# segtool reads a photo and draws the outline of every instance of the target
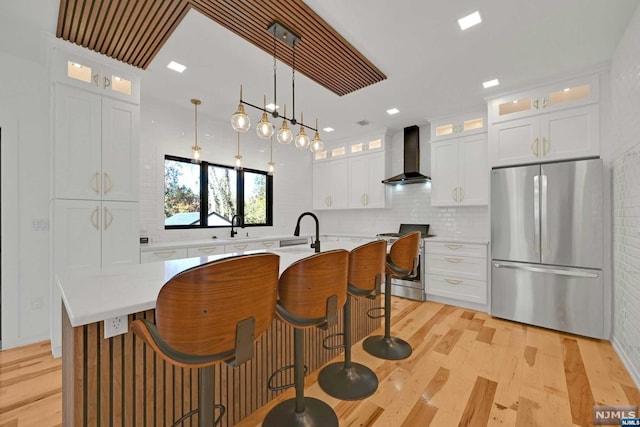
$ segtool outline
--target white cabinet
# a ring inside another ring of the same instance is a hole
[[[487,304],[487,246],[482,244],[426,242],[426,289],[427,295],[433,295],[481,304]]]
[[[139,156],[139,106],[105,97],[84,90],[57,84],[55,91],[56,120],[55,125],[55,198],[71,199],[137,201],[139,184],[138,174]]]
[[[492,167],[600,156],[599,105],[599,85],[598,76],[594,75],[557,83],[548,86],[494,99],[489,101],[489,162]]]
[[[347,158],[343,159],[333,160],[322,162],[317,162],[313,164],[313,209],[317,210],[324,209],[343,209],[347,208],[348,186],[347,188],[348,172]]]
[[[447,139],[460,137],[482,133],[486,133],[487,125],[486,113],[482,112],[473,113],[451,116],[430,120],[431,142]]]
[[[385,173],[385,158],[384,153],[375,153],[352,157],[348,159],[349,181],[349,191],[348,208],[383,208],[387,207],[386,196],[386,188],[382,181],[386,178]]]
[[[492,99],[489,103],[489,123],[496,123],[528,116],[534,116],[544,113],[596,103],[599,99],[599,80],[598,75],[593,75],[555,83],[549,85]]]
[[[580,107],[557,111],[536,116],[502,122],[492,125],[489,133],[491,142],[490,147],[491,166],[500,166],[520,164],[541,161],[550,161],[574,158],[590,157],[599,155],[599,105],[588,105]]]
[[[53,67],[55,81],[59,82],[103,95],[137,104],[140,102],[140,78],[133,72],[115,68],[108,65],[79,56],[61,49],[57,49],[54,56]]]
[[[56,271],[73,271],[112,266],[122,264],[138,263],[138,202],[125,202],[77,200],[59,200],[55,200],[55,239],[54,243],[56,264]]]
[[[488,205],[489,171],[487,157],[487,134],[480,134],[431,143],[431,163],[432,183],[431,206],[461,206]]]

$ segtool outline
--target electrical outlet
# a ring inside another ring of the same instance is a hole
[[[106,339],[118,335],[123,334],[128,332],[128,316],[117,316],[117,317],[106,319],[104,322],[104,338]]]

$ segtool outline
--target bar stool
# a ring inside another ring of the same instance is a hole
[[[401,279],[411,276],[417,266],[421,233],[417,231],[405,235],[396,240],[392,245],[386,261],[385,282],[384,308],[377,308],[383,310],[384,314],[385,328],[384,336],[372,336],[365,339],[363,343],[363,348],[372,355],[383,359],[392,360],[397,360],[404,359],[410,356],[412,352],[410,344],[400,338],[391,336],[390,331],[391,323],[390,319],[391,313],[391,278],[397,278]],[[382,317],[370,315],[372,318]]]
[[[275,316],[279,267],[279,255],[265,253],[226,258],[198,266],[184,271],[171,278],[161,289],[157,299],[155,313],[155,324],[143,319],[134,320],[132,330],[162,358],[175,366],[186,368],[198,368],[199,382],[198,408],[185,414],[172,425],[176,426],[197,413],[200,426],[219,425],[226,411],[225,406],[213,403],[213,365],[224,362],[235,367],[252,358],[254,354],[254,342],[271,324]],[[220,414],[214,419],[216,408]]]
[[[324,367],[319,373],[318,382],[321,388],[329,395],[344,400],[357,400],[365,398],[373,394],[378,386],[378,379],[374,371],[364,365],[352,362],[351,357],[352,338],[351,333],[351,300],[355,297],[370,297],[374,298],[379,295],[385,269],[386,243],[383,239],[359,246],[351,251],[349,257],[349,270],[347,290],[347,299],[343,309],[343,333],[329,335],[324,342],[339,335],[343,336],[343,343],[335,346],[322,345],[327,349],[344,348],[344,362],[335,362]]]
[[[294,364],[277,370],[269,379],[269,388],[274,391],[295,386],[295,398],[289,399],[272,408],[263,421],[262,427],[338,427],[338,419],[333,409],[326,403],[318,399],[304,396],[304,330],[313,327],[329,327],[337,322],[337,310],[345,304],[347,289],[348,266],[349,252],[345,250],[335,250],[316,254],[298,261],[287,268],[281,275],[278,287],[279,299],[276,306],[276,315],[280,320],[294,328]],[[294,368],[294,384],[276,387],[271,384],[276,375],[290,368]]]

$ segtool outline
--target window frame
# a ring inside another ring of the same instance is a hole
[[[164,157],[163,166],[166,167],[166,160],[194,164],[198,164],[200,168],[200,224],[196,225],[164,225],[164,230],[177,229],[213,229],[230,228],[232,225],[207,225],[208,209],[208,170],[209,166],[221,167],[235,170],[236,174],[236,214],[244,219],[244,193],[245,171],[266,176],[266,223],[256,224],[244,224],[243,227],[258,227],[273,226],[273,176],[266,171],[249,168],[236,168],[232,166],[204,161],[205,160],[196,161],[196,160],[173,155],[165,154]],[[166,183],[163,178],[163,203],[164,201],[164,190]]]

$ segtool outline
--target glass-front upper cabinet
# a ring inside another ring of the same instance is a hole
[[[140,99],[140,79],[132,72],[126,70],[126,66],[120,67],[113,67],[67,52],[62,49],[56,49],[53,64],[55,81],[100,93],[105,95],[138,104]]]
[[[453,116],[449,116],[430,120],[431,128],[431,142],[453,138],[461,137],[478,133],[487,132],[486,112],[472,112],[474,113],[462,114]]]
[[[599,85],[598,74],[558,83],[540,88],[501,97],[489,101],[489,119],[491,123],[495,123],[537,114],[599,102]]]

